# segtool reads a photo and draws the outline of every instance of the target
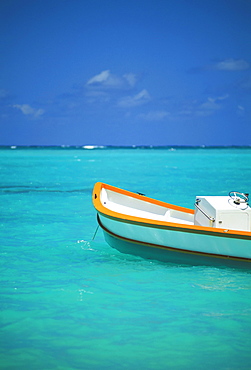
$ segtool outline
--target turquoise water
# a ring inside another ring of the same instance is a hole
[[[95,212],[91,202],[92,187],[96,181],[102,181],[128,190],[141,192],[150,197],[192,208],[196,195],[225,195],[232,190],[251,193],[251,148],[203,148],[121,149],[109,148],[89,150],[80,148],[1,148],[0,153],[0,179],[1,287],[1,352],[0,369],[127,369],[234,369],[251,369],[251,276],[249,270],[168,264],[119,253],[107,245],[100,229],[92,242],[97,225]]]

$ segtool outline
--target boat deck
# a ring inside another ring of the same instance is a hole
[[[139,209],[133,208],[120,204],[107,200],[104,202],[104,206],[108,209],[114,212],[141,218],[166,222],[186,224],[189,225],[194,225],[194,216],[195,215],[162,207],[159,207],[159,212],[152,212],[146,211]]]

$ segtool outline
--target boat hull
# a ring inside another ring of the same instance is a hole
[[[224,266],[250,268],[251,266],[251,241],[241,239],[225,237],[218,237],[214,235],[208,235],[174,230],[170,230],[166,228],[161,229],[149,226],[128,224],[128,223],[110,219],[102,215],[98,215],[98,221],[103,231],[105,239],[108,244],[122,253],[131,254],[145,258],[168,262],[183,264]]]

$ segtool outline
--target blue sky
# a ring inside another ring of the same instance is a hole
[[[251,145],[251,0],[245,0],[97,0],[2,0],[0,4],[0,54],[0,145]]]

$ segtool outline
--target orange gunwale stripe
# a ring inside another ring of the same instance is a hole
[[[251,259],[249,258],[239,257],[227,256],[219,254],[214,254],[202,252],[193,251],[175,248],[173,247],[164,246],[145,242],[138,241],[133,239],[126,238],[115,234],[102,225],[101,221],[98,216],[98,222],[100,226],[105,232],[113,237],[118,239],[124,241],[135,244],[138,244],[150,247],[156,248],[173,251],[182,253],[186,254],[201,255],[216,258],[231,260],[243,261],[251,263]]]
[[[100,201],[100,195],[102,188],[110,190],[116,192],[114,193],[119,193],[137,199],[145,201],[149,203],[150,203],[164,207],[171,208],[175,210],[182,211],[188,213],[194,214],[194,210],[187,208],[170,204],[168,203],[144,196],[122,189],[103,183],[99,182],[97,182],[94,187],[93,192],[94,206],[96,200],[99,199],[100,205],[103,207]],[[95,194],[97,194],[97,199],[95,199]]]
[[[158,205],[172,209],[185,212],[187,213],[194,214],[193,210],[183,207],[177,206],[140,195],[106,184],[99,182],[95,184],[93,191],[93,203],[95,208],[99,213],[108,218],[121,222],[133,224],[140,225],[144,227],[153,227],[163,229],[174,230],[182,232],[186,232],[193,233],[210,235],[214,236],[235,238],[251,240],[251,232],[230,230],[226,229],[217,228],[211,229],[213,228],[194,225],[190,225],[160,221],[156,220],[152,221],[149,219],[142,218],[123,214],[112,211],[103,206],[100,200],[100,195],[102,188],[103,188],[141,200],[145,200],[150,203]]]

